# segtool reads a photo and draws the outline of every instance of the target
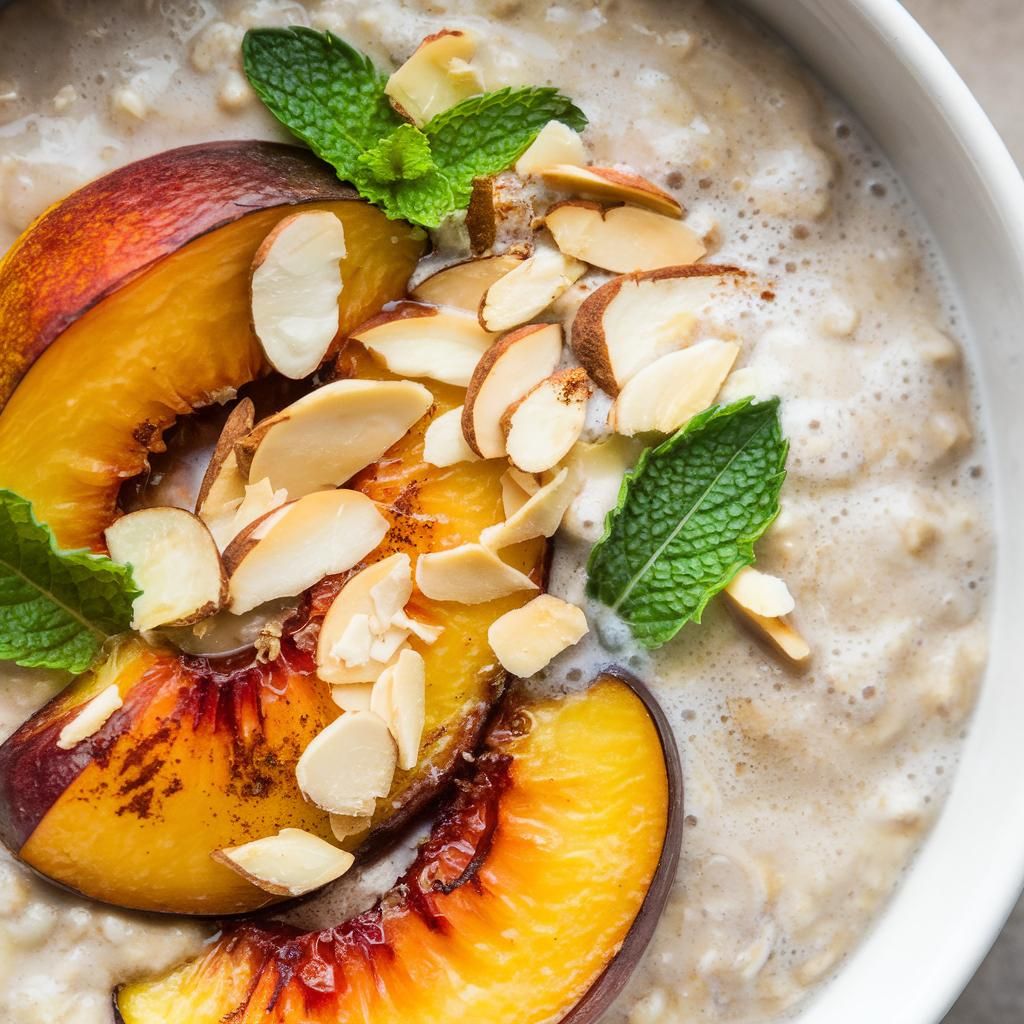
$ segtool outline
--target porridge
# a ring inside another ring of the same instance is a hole
[[[482,1],[475,5],[286,0],[22,4],[0,11],[0,251],[49,205],[96,176],[169,147],[216,139],[288,139],[248,85],[239,56],[245,30],[264,25],[306,25],[335,32],[388,68],[397,67],[426,34],[456,23],[479,36],[477,63],[486,86],[555,83],[588,113],[585,138],[593,164],[627,166],[677,196],[713,264],[740,267],[756,285],[728,291],[701,324],[701,336],[740,346],[719,400],[780,396],[782,427],[790,447],[780,515],[758,544],[757,569],[784,578],[796,601],[795,621],[814,654],[799,671],[738,627],[723,599],[666,645],[647,651],[611,611],[586,592],[586,563],[623,474],[642,446],[626,441],[612,452],[610,482],[588,477],[568,511],[554,549],[548,591],[584,609],[591,632],[540,673],[538,685],[554,691],[580,688],[611,660],[630,669],[652,689],[677,734],[685,778],[685,829],[678,878],[649,949],[606,1020],[643,1024],[680,1021],[760,1024],[785,1018],[837,970],[880,912],[943,804],[986,658],[985,606],[993,560],[983,439],[938,257],[893,171],[847,111],[809,78],[788,53],[735,11],[682,0],[669,9],[653,0],[613,0],[591,6]],[[0,860],[0,1021],[109,1021],[111,988],[158,973],[199,952],[215,929],[203,920],[135,914],[58,891],[4,854]],[[410,844],[285,916],[302,927],[324,927],[368,906],[412,860]],[[6,737],[59,690],[65,679],[8,667],[0,684],[0,735]],[[597,272],[565,288],[546,316],[569,324],[588,295],[613,274]],[[598,392],[591,401],[584,440],[601,441],[610,402]],[[528,194],[541,208],[565,196],[531,183]]]

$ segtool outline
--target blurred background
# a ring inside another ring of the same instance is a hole
[[[1024,84],[1024,0],[903,0],[904,4],[947,55],[987,111],[1019,164],[1024,168],[1024,118],[1019,115]],[[943,1024],[1020,1024],[1024,1019],[1024,900],[1018,906],[996,946]]]

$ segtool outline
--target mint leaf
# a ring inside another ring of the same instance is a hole
[[[138,594],[129,569],[88,551],[59,551],[52,532],[35,518],[29,502],[8,490],[0,490],[0,659],[12,660],[22,666],[64,669],[77,674],[87,669],[106,638],[130,628],[133,600]]]
[[[553,88],[520,87],[503,89],[467,99],[439,114],[424,126],[423,131],[428,138],[435,163],[450,183],[457,209],[468,205],[474,178],[499,172],[513,164],[550,120],[558,120],[579,132],[588,124],[585,115],[566,97]]]
[[[348,180],[356,173],[358,157],[404,123],[392,108],[383,90],[388,77],[377,70],[371,60],[334,34],[301,27],[249,29],[242,42],[244,69],[251,85],[272,113],[295,135],[308,144],[316,154],[334,166],[341,178]]]
[[[358,158],[359,164],[372,178],[381,183],[394,183],[402,180],[411,181],[421,178],[436,169],[427,138],[418,128],[411,124],[403,124]]]
[[[726,586],[740,569],[754,562],[753,545],[777,516],[788,445],[781,433],[777,398],[755,404],[750,397],[724,407],[714,407],[698,415],[672,437],[655,448],[646,450],[633,470],[624,479],[617,506],[607,517],[604,535],[593,548],[588,564],[588,593],[616,611],[642,645],[655,648],[668,641],[690,619],[698,622],[709,599]]]

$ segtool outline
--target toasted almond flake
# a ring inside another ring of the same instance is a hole
[[[376,800],[388,796],[397,763],[397,748],[385,721],[370,711],[351,711],[343,714],[318,734],[304,750],[296,766],[296,775],[299,787],[306,799],[329,813],[359,815],[372,813]]]
[[[770,644],[773,648],[795,664],[799,664],[810,658],[811,650],[809,644],[792,623],[783,617],[769,617],[759,615],[736,602],[726,589],[731,604],[743,621],[753,628],[755,633]]]
[[[489,332],[506,331],[532,319],[544,311],[586,271],[586,265],[549,246],[538,246],[533,255],[488,288],[480,307],[479,319],[482,326]]]
[[[330,656],[341,661],[348,667],[365,665],[370,660],[374,637],[370,624],[370,615],[363,613],[352,614],[339,637],[330,649]]]
[[[250,399],[246,398],[239,401],[229,414],[222,429],[199,489],[196,505],[196,512],[205,522],[220,515],[230,506],[237,507],[244,496],[245,478],[238,465],[234,450],[235,443],[251,431],[254,424],[254,405]]]
[[[371,699],[374,682],[359,682],[332,686],[331,690],[332,700],[345,711],[370,710]]]
[[[214,859],[235,871],[253,884],[267,892],[279,896],[299,896],[318,888],[336,879],[348,871],[354,861],[353,855],[302,829],[285,828],[274,836],[268,836],[244,844],[215,851],[212,855]]]
[[[398,747],[398,767],[406,771],[416,767],[425,721],[425,664],[422,656],[412,650],[405,650],[401,654],[397,663],[393,669],[387,693],[388,699],[388,727]]]
[[[652,212],[631,207],[604,208],[599,204],[587,201],[575,201],[555,205],[545,215],[545,224],[562,253],[596,267],[618,273],[644,272],[670,266],[693,264],[706,254],[706,245],[688,224]]]
[[[794,610],[795,602],[785,582],[777,577],[759,571],[749,566],[740,570],[726,588],[727,593],[739,606],[760,616],[774,618],[786,615]]]
[[[221,557],[209,529],[197,516],[180,508],[152,507],[132,512],[115,521],[104,533],[111,559],[121,565],[131,565],[135,582],[142,592],[133,602],[133,628],[142,631],[164,626],[188,625],[215,613],[224,604],[227,587]]]
[[[421,555],[416,564],[416,584],[422,594],[430,599],[468,604],[478,604],[519,591],[538,589],[536,584],[522,573],[505,563],[490,550],[477,543],[468,543],[448,550]]]
[[[395,663],[384,670],[373,686],[370,699],[370,711],[387,723],[389,722],[391,711],[391,694],[395,670],[398,662],[397,657]]]
[[[344,226],[333,212],[320,210],[299,212],[283,218],[265,239],[255,255],[251,281],[252,326],[271,365],[286,377],[300,379],[314,372],[324,359],[339,327],[339,300],[342,290],[340,261],[346,254]]]
[[[288,498],[287,492],[283,489],[274,490],[267,478],[256,483],[245,485],[243,498],[234,507],[228,506],[221,515],[208,521],[207,524],[219,549],[223,551],[229,546],[230,542],[252,523],[285,504]]]
[[[525,472],[538,473],[550,470],[566,456],[578,439],[585,424],[588,401],[593,391],[584,369],[576,367],[553,374],[533,387],[529,392],[506,410],[501,422],[508,456],[514,466]]]
[[[98,732],[118,709],[122,707],[123,703],[117,684],[111,684],[82,706],[74,718],[63,727],[56,742],[57,747],[64,750],[70,750],[80,742]]]
[[[229,572],[229,608],[235,614],[240,614],[276,598],[298,595],[326,576],[347,571],[373,550],[387,533],[389,523],[377,510],[373,502],[359,491],[333,490],[309,494],[270,513],[247,528],[225,551],[224,560]]]
[[[642,370],[629,380],[614,403],[609,418],[609,426],[618,433],[629,436],[648,431],[672,433],[694,416],[712,404],[739,351],[737,343],[708,339],[680,351],[663,356]]]
[[[411,292],[411,297],[419,303],[450,307],[476,314],[488,288],[520,264],[525,258],[525,252],[507,252],[497,255],[467,260],[442,269],[421,281]]]
[[[480,458],[466,442],[462,427],[463,405],[446,412],[432,420],[425,432],[423,458],[426,463],[439,467],[445,467],[464,462],[475,462]]]
[[[670,218],[680,218],[683,214],[683,208],[673,196],[648,180],[637,174],[598,166],[579,167],[572,164],[562,164],[545,168],[542,172],[542,177],[546,185],[555,189],[590,195],[615,202],[630,203],[647,209]]]
[[[557,531],[564,514],[579,486],[579,480],[566,468],[562,468],[551,481],[543,486],[504,522],[485,528],[480,535],[480,543],[491,550],[498,550],[537,537],[550,537]]]
[[[560,324],[531,324],[510,332],[493,345],[479,362],[469,383],[462,415],[462,428],[466,441],[477,454],[486,459],[505,456],[505,440],[500,421],[507,409],[534,386],[554,371],[562,355],[562,329]]]
[[[406,630],[427,645],[431,645],[436,642],[444,631],[444,627],[423,622],[409,616],[402,610],[394,616],[392,620],[393,625],[402,629]]]
[[[471,313],[451,308],[441,308],[404,301],[352,331],[352,337],[361,343],[391,372],[404,377],[430,379],[463,387],[467,386],[474,370],[481,357],[494,341],[494,336],[482,328],[477,318]]]
[[[515,164],[516,173],[523,177],[540,174],[546,170],[559,165],[583,166],[586,162],[586,150],[581,136],[571,128],[559,121],[549,121]]]
[[[398,654],[400,649],[405,643],[411,631],[392,626],[377,636],[371,648],[371,656],[372,660],[385,664]]]
[[[384,90],[398,111],[420,127],[438,114],[467,98],[483,91],[482,83],[476,70],[469,63],[476,52],[476,42],[472,35],[462,30],[445,29],[425,38],[407,61],[390,76]]]
[[[570,470],[582,484],[562,518],[562,528],[574,537],[593,543],[602,535],[607,514],[617,503],[625,472],[634,466],[643,448],[639,441],[617,435],[612,435],[596,443],[577,442],[567,461]]]
[[[488,637],[492,649],[505,669],[517,677],[528,678],[547,666],[553,658],[580,640],[589,630],[583,610],[551,595],[540,595],[521,607],[508,612],[496,619],[489,628]]]
[[[319,490],[338,486],[378,459],[424,415],[433,403],[433,396],[425,386],[411,381],[382,381],[349,379],[335,381],[319,388],[258,425],[234,447],[240,463],[252,480],[268,479],[275,490],[284,489],[293,500]]]
[[[573,351],[594,382],[613,397],[635,374],[661,356],[681,348],[692,335],[699,320],[711,306],[718,292],[739,278],[736,268],[705,265],[692,267],[669,267],[655,272],[619,277],[598,288],[580,305],[573,322],[571,339]]]
[[[368,831],[372,823],[372,814],[366,815],[344,815],[330,814],[329,819],[332,832],[337,840],[341,842],[352,836]]]
[[[369,593],[377,622],[378,631],[384,630],[403,609],[411,597],[413,589],[410,562],[407,556],[387,560],[390,565],[389,571],[370,587]]]

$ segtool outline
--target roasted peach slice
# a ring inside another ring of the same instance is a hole
[[[0,746],[0,839],[20,858],[50,878],[89,897],[141,909],[220,915],[255,909],[275,899],[212,858],[210,853],[295,826],[332,840],[329,816],[303,800],[295,780],[295,764],[308,741],[340,713],[327,685],[316,678],[313,654],[319,622],[345,577],[327,580],[312,592],[305,612],[286,625],[279,659],[260,665],[251,650],[228,659],[202,659],[148,647],[139,640],[118,648],[105,664],[60,695]],[[506,676],[487,645],[487,630],[494,620],[529,597],[527,593],[472,606],[435,602],[414,594],[415,617],[444,628],[434,645],[413,642],[426,661],[426,721],[418,766],[397,774],[390,797],[379,802],[370,833],[349,838],[347,847],[382,839],[431,800],[477,742]],[[479,461],[442,469],[423,463],[423,436],[431,416],[426,417],[395,447],[351,483],[375,500],[392,527],[368,562],[403,550],[414,560],[420,552],[456,546],[501,519],[501,465]],[[115,682],[124,705],[94,734],[69,751],[56,745],[61,731],[83,702]],[[545,545],[537,540],[504,552],[515,567],[542,581]],[[346,374],[387,376],[354,344],[341,363]],[[462,402],[462,389],[435,384],[434,416]]]
[[[681,795],[678,759],[671,734],[657,710],[620,678],[605,676],[582,694],[531,702],[516,696],[489,734],[485,749],[407,872],[373,909],[324,931],[305,933],[281,924],[246,924],[231,929],[203,956],[160,979],[123,986],[114,999],[123,1024],[221,1024],[342,1024],[411,1024],[458,1020],[496,1024],[543,1024],[571,1017],[575,1024],[595,1020],[624,983],[650,937],[673,880],[680,845]]]
[[[26,497],[65,547],[102,547],[102,531],[112,520],[120,484],[143,469],[150,452],[162,449],[162,433],[180,415],[225,397],[269,368],[250,324],[249,276],[254,254],[275,225],[296,208],[331,210],[344,223],[347,254],[342,261],[341,333],[401,296],[424,244],[419,231],[384,217],[304,150],[270,143],[234,142],[186,147],[139,161],[93,182],[44,213],[13,246],[0,265],[0,403],[0,484]]]

